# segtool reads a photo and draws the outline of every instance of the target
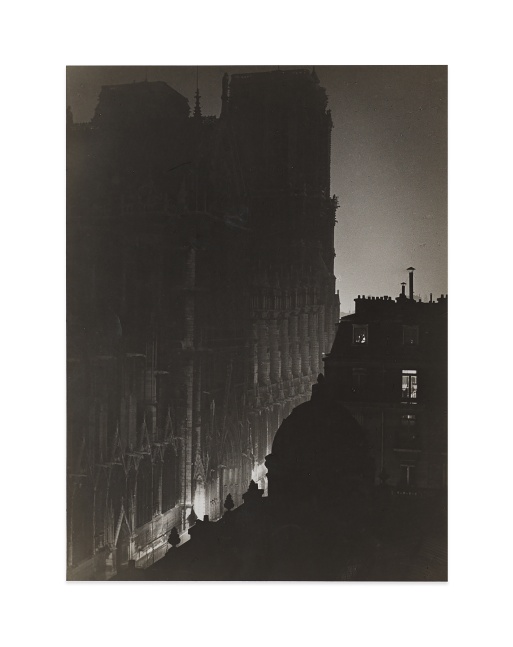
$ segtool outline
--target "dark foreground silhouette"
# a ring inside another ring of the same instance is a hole
[[[271,454],[265,459],[268,470],[268,496],[251,480],[242,505],[234,510],[230,495],[225,502],[226,513],[219,521],[197,520],[189,530],[190,540],[183,544],[174,528],[169,538],[170,548],[165,557],[146,570],[136,569],[133,562],[116,576],[115,580],[230,580],[413,581],[446,581],[447,575],[446,494],[438,492],[425,493],[410,491],[398,493],[383,485],[373,486],[374,466],[364,431],[342,405],[326,397],[320,381],[311,401],[297,407],[281,426],[276,435]]]

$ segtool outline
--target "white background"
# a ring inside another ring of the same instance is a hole
[[[1,483],[3,626],[5,645],[138,645],[146,643],[208,645],[303,645],[344,644],[352,646],[511,645],[512,476],[511,365],[512,308],[511,277],[512,164],[511,22],[505,2],[376,2],[246,3],[239,2],[189,3],[186,10],[167,2],[24,3],[3,11],[1,248],[2,403],[1,414],[2,452]],[[65,583],[65,65],[117,65],[296,64],[449,64],[450,364],[450,584],[195,584]]]

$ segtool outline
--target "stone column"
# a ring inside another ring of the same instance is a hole
[[[149,436],[152,441],[156,441],[157,421],[156,383],[155,370],[151,367],[146,369],[144,377],[144,403],[146,422],[149,429]]]
[[[275,383],[279,382],[281,377],[281,357],[279,345],[279,332],[276,318],[269,320],[269,337],[270,359],[270,371],[272,382]]]
[[[184,453],[181,463],[182,481],[183,485],[182,500],[186,506],[192,506],[192,452],[193,430],[193,363],[191,354],[185,359],[184,380],[186,387],[186,411],[184,447]]]
[[[289,343],[289,320],[285,318],[280,321],[279,327],[281,352],[281,374],[284,382],[291,380],[291,363]]]
[[[188,253],[186,263],[185,283],[184,287],[186,292],[185,307],[185,335],[184,344],[186,348],[192,348],[194,343],[194,326],[195,304],[194,300],[195,274],[195,251],[192,247]]]
[[[258,325],[255,321],[252,325],[252,334],[250,344],[250,375],[251,383],[255,388],[258,384],[259,376],[258,345]]]
[[[325,305],[320,305],[318,315],[318,329],[319,351],[319,363],[320,371],[324,372],[324,364],[322,360],[325,353],[330,352],[326,348],[325,321]]]
[[[194,363],[194,373],[193,396],[193,410],[194,440],[196,452],[201,452],[201,388],[201,366],[199,357],[195,357],[196,361]]]
[[[303,375],[308,375],[310,371],[310,357],[309,328],[309,316],[306,312],[299,315],[299,339],[301,359],[301,367]]]
[[[258,322],[258,376],[260,384],[265,385],[270,383],[270,370],[269,347],[269,333],[267,321],[262,320]]]
[[[184,286],[185,292],[185,325],[184,348],[187,352],[184,358],[184,382],[186,389],[186,414],[184,436],[184,452],[181,463],[182,487],[182,501],[186,508],[192,505],[192,456],[193,434],[193,408],[194,386],[194,341],[195,297],[194,291],[195,285],[195,250],[191,247],[188,251],[186,262],[185,282]]]
[[[310,363],[311,371],[314,376],[318,375],[319,371],[319,352],[318,329],[318,320],[316,311],[309,314],[309,330],[310,352]]]
[[[301,356],[299,348],[298,325],[298,316],[294,314],[290,317],[289,324],[289,332],[291,355],[291,366],[293,377],[301,377]]]

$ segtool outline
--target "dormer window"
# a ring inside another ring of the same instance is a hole
[[[353,344],[363,345],[368,343],[368,325],[356,325],[356,323],[353,327]]]
[[[414,346],[418,345],[419,341],[419,326],[413,326],[403,325],[403,344],[405,345]]]

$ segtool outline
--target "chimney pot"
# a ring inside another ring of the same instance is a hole
[[[414,299],[413,280],[413,273],[415,270],[415,268],[411,267],[408,268],[409,276],[409,297],[412,301]]]

